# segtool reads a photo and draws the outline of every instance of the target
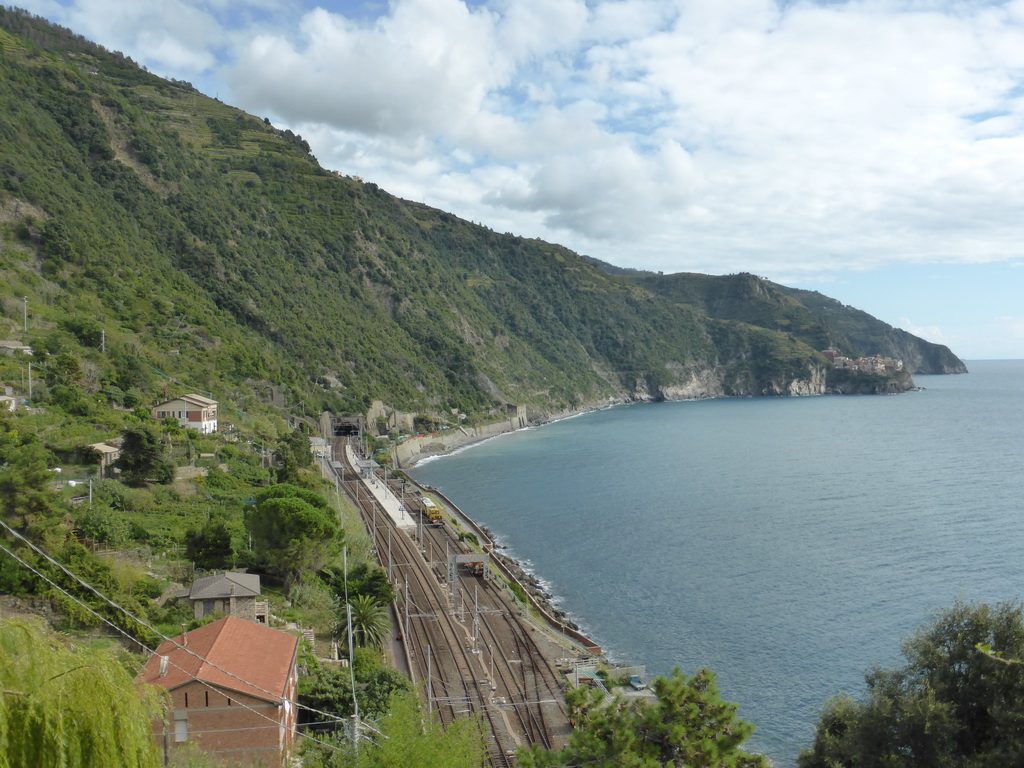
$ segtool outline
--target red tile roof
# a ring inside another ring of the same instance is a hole
[[[289,673],[296,655],[299,637],[233,616],[228,616],[162,643],[138,676],[140,680],[172,690],[193,680],[199,680],[222,688],[240,692],[269,701],[280,700],[285,694]],[[160,675],[160,656],[169,657],[166,674]]]

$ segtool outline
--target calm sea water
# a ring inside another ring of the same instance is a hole
[[[864,673],[873,665],[896,666],[902,639],[957,599],[994,601],[1024,598],[1024,361],[975,361],[969,375],[915,377],[923,391],[894,396],[735,399],[617,407],[506,436],[415,468],[413,477],[440,488],[547,582],[563,606],[615,660],[647,665],[649,675],[711,667],[722,691],[758,729],[749,748],[766,753],[779,766],[792,766],[800,749],[810,744],[817,715],[826,699],[842,690],[856,696],[864,691]]]

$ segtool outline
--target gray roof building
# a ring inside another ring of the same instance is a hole
[[[260,577],[256,574],[226,572],[202,577],[194,581],[190,588],[178,592],[178,598],[187,598],[193,602],[195,618],[199,619],[214,613],[222,613],[265,623],[267,610],[266,603],[257,600],[261,594]]]

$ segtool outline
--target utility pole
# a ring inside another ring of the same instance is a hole
[[[27,315],[28,297],[24,295],[23,299],[24,303],[23,314],[23,318],[24,332],[27,333],[28,327]]]
[[[479,652],[479,647],[478,643],[480,624],[480,611],[478,597],[478,584],[474,583],[474,608],[473,631],[473,647],[472,651],[474,654]]]
[[[359,712],[358,701],[356,697],[356,684],[354,674],[354,641],[352,629],[351,604],[349,600],[348,585],[347,550],[347,545],[343,550],[344,587],[346,604],[346,621],[348,640],[348,659],[352,692],[354,713],[352,717],[353,729],[353,741],[356,753],[358,753],[359,727]]]
[[[105,330],[101,329],[101,353],[105,354]]]
[[[33,388],[32,381],[32,364],[30,361],[28,364],[28,398],[30,402],[32,399],[32,392]]]
[[[432,712],[433,695],[432,680],[432,656],[430,643],[427,646],[427,681],[428,703],[428,720]]]

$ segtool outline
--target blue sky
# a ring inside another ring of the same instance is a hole
[[[869,0],[844,2],[752,0],[407,0],[309,3],[274,0],[21,0],[22,6],[131,57],[157,74],[189,81],[206,93],[303,135],[324,167],[371,180],[400,197],[424,202],[501,231],[543,238],[625,267],[718,274],[749,271],[782,283],[820,291],[972,359],[1024,358],[1024,21],[1024,1]]]

